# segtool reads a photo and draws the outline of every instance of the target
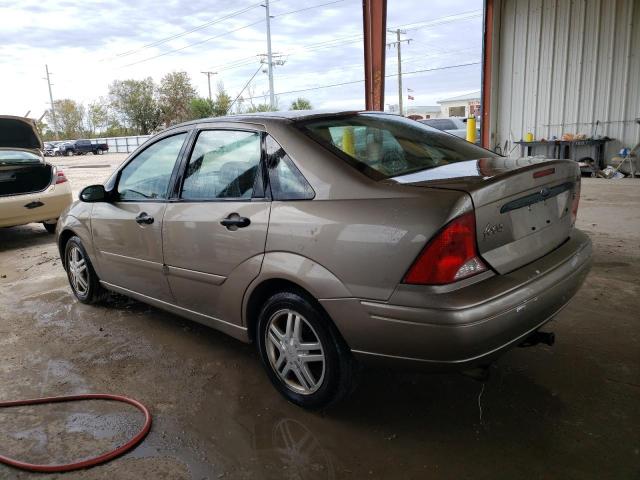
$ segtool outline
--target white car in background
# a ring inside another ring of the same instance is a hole
[[[452,117],[447,118],[442,118],[418,120],[419,122],[437,129],[464,139],[466,139],[467,129],[466,118]],[[477,124],[478,128],[477,129],[476,139],[479,140],[480,134],[479,124]]]
[[[72,192],[69,182],[61,170],[45,161],[42,153],[43,145],[32,120],[23,117],[7,116],[0,116],[0,227],[8,227],[37,222],[42,223],[49,233],[54,233],[58,217],[72,202]]]

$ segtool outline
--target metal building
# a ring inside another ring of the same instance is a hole
[[[512,144],[523,138],[527,132],[532,132],[536,139],[558,137],[565,133],[608,136],[616,140],[608,144],[606,152],[607,159],[623,146],[630,147],[640,141],[640,126],[634,120],[640,116],[640,0],[485,0],[485,51],[483,79],[483,122],[488,120],[490,127],[483,136],[483,143],[492,149],[507,142],[508,149],[515,156],[520,152]]]

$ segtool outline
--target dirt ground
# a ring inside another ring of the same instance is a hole
[[[578,226],[590,234],[595,248],[593,269],[581,291],[547,328],[557,334],[556,346],[511,350],[492,367],[490,379],[484,384],[458,374],[432,375],[393,371],[364,370],[357,391],[342,404],[325,414],[309,413],[285,402],[269,383],[253,349],[218,332],[133,301],[117,298],[102,306],[86,306],[74,301],[51,236],[39,224],[0,230],[0,400],[89,392],[117,393],[134,397],[149,406],[155,419],[150,435],[136,450],[119,459],[87,471],[62,475],[70,479],[208,478],[257,479],[326,479],[397,478],[482,479],[523,478],[565,479],[640,478],[640,228],[640,180],[584,180]],[[110,402],[77,403],[0,410],[0,454],[38,462],[65,462],[106,450],[133,433],[143,420],[133,408]],[[77,191],[86,184],[102,181],[123,158],[122,154],[58,159]],[[0,479],[39,477],[0,466]]]

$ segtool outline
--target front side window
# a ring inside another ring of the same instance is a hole
[[[256,195],[260,196],[262,175],[260,174],[261,146],[261,135],[256,132],[221,130],[206,130],[200,132],[187,166],[181,196],[184,200],[208,200],[238,198],[249,199]]]
[[[265,141],[266,151],[266,163],[268,170],[272,194],[275,200],[296,200],[311,199],[316,195],[312,188],[293,163],[291,159],[277,142],[268,134]]]
[[[171,175],[180,151],[187,136],[186,132],[165,138],[153,144],[144,150],[125,166],[121,172],[117,189],[119,200],[129,201],[144,200],[166,199]]]
[[[320,143],[339,153],[354,167],[373,179],[378,180],[412,173],[458,162],[497,156],[491,152],[476,146],[464,140],[441,132],[414,121],[397,116],[378,114],[360,114],[312,121],[302,124],[303,130]]]

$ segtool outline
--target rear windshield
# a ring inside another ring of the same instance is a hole
[[[497,156],[490,151],[483,149],[452,135],[446,134],[418,122],[397,116],[374,114],[358,114],[349,116],[310,121],[303,124],[303,128],[315,139],[337,153],[354,167],[370,177],[377,180],[398,176],[463,161]]]
[[[0,164],[6,164],[39,163],[42,161],[39,155],[30,152],[18,150],[0,150]]]

